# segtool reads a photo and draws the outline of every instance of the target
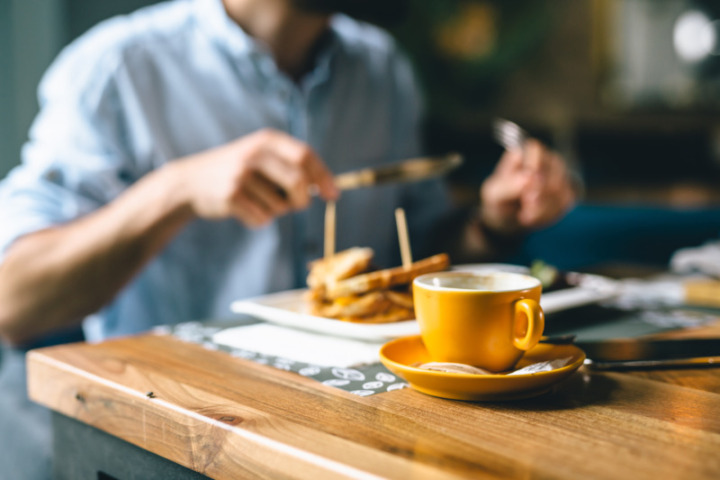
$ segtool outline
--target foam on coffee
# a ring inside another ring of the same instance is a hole
[[[485,291],[506,291],[526,289],[535,287],[540,283],[538,279],[525,275],[515,273],[505,272],[475,273],[471,272],[445,272],[441,274],[435,274],[424,278],[420,277],[415,280],[428,288],[443,290],[462,290]]]

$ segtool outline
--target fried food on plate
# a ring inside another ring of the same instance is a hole
[[[413,300],[410,285],[413,279],[419,275],[447,269],[450,263],[448,254],[439,254],[413,263],[408,267],[397,267],[381,270],[369,271],[374,253],[370,248],[355,247],[338,253],[330,257],[314,261],[309,265],[310,271],[307,282],[310,289],[307,296],[311,314],[353,322],[374,323],[386,323],[410,319],[414,318]]]
[[[367,270],[370,266],[374,253],[371,248],[354,247],[337,253],[331,257],[319,259],[310,263],[309,268],[309,275],[307,279],[308,286],[312,289],[324,289],[325,286],[350,277]]]

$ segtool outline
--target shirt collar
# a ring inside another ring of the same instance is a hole
[[[218,45],[226,50],[234,60],[246,60],[250,58],[260,65],[262,70],[273,70],[277,73],[274,60],[265,45],[257,41],[249,35],[227,15],[222,0],[194,0],[195,6],[195,14],[201,29]],[[303,83],[311,83],[316,84],[328,78],[332,59],[339,49],[339,34],[331,21],[328,37],[322,49],[317,55],[315,67],[303,78]]]
[[[195,14],[201,29],[207,35],[215,42],[226,49],[234,57],[245,56],[252,53],[259,54],[268,54],[261,44],[251,37],[227,15],[222,0],[194,0]]]

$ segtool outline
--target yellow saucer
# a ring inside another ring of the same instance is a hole
[[[434,396],[458,400],[485,401],[516,400],[536,396],[551,390],[552,386],[570,375],[582,365],[585,359],[585,353],[574,345],[561,345],[539,344],[524,355],[518,363],[518,369],[534,363],[570,357],[570,364],[551,371],[520,375],[479,375],[439,372],[422,369],[412,366],[432,361],[419,335],[399,338],[384,344],[380,350],[381,361],[391,371],[404,379],[416,390]]]

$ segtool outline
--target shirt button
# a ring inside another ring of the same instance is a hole
[[[63,178],[62,172],[58,169],[57,168],[53,168],[45,172],[44,176],[47,181],[54,183],[59,184],[62,182]]]

